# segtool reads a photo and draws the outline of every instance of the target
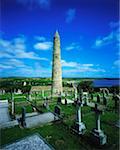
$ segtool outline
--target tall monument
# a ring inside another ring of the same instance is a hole
[[[57,95],[62,94],[62,74],[61,63],[61,59],[60,44],[60,37],[58,32],[57,30],[54,36],[53,45],[53,53],[52,68],[52,89],[51,93],[52,91],[52,96],[59,96]]]

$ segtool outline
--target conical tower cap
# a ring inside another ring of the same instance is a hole
[[[55,37],[60,37],[59,34],[58,30],[56,30],[55,35]]]

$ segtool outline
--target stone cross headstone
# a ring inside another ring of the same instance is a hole
[[[107,103],[107,98],[103,92],[103,105],[105,105],[106,107]]]
[[[97,103],[100,103],[100,96],[101,95],[97,94]]]
[[[119,107],[120,97],[120,96],[116,94],[114,94],[113,97],[113,99],[115,103],[114,104],[115,111],[116,113]]]
[[[31,101],[31,94],[32,93],[28,92],[28,96],[27,100],[30,101]]]
[[[60,94],[59,94],[57,102],[58,104],[62,102],[61,101],[62,99]]]
[[[55,106],[54,112],[56,115],[60,115],[61,113],[61,107],[59,106]]]
[[[79,99],[82,103],[83,99],[83,90],[81,88],[79,95]]]
[[[67,99],[65,97],[65,105],[67,105]]]
[[[81,100],[77,101],[77,108],[76,119],[75,126],[73,126],[73,132],[74,130],[77,134],[82,135],[84,134],[86,129],[85,125],[82,121],[81,114],[82,116],[81,112],[81,108],[82,104],[80,101]]]
[[[45,94],[43,89],[42,92],[42,96],[44,99]]]
[[[95,108],[93,108],[94,113],[95,111],[95,116],[96,128],[93,129],[91,133],[91,134],[94,138],[95,142],[96,143],[100,145],[102,145],[106,144],[107,140],[106,141],[107,137],[101,129],[100,126],[100,115],[102,114],[102,110],[99,109],[97,104],[95,104]]]
[[[93,100],[94,97],[92,93],[89,95],[91,96],[91,100]]]
[[[48,109],[49,109],[48,100],[47,96],[45,99],[44,97],[44,101],[43,106]]]
[[[25,119],[26,115],[26,111],[25,107],[22,107],[22,111],[21,124],[24,128],[26,125]]]
[[[14,97],[14,93],[12,91],[11,95],[12,107],[12,114],[13,116],[15,112],[15,108]]]

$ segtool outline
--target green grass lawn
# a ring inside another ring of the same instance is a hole
[[[22,112],[22,106],[16,105],[15,108],[15,113],[17,114],[21,114]],[[33,112],[32,107],[31,105],[27,105],[26,107],[25,105],[26,111],[26,113],[30,113]],[[23,106],[24,106],[24,105],[23,104]]]
[[[80,138],[78,135],[74,134],[71,133],[70,130],[66,129],[66,127],[61,123],[57,123],[41,126],[36,128],[26,129],[21,129],[18,127],[16,127],[8,129],[1,130],[1,136],[2,134],[1,143],[2,145],[13,142],[17,139],[19,139],[28,135],[30,135],[37,132],[38,133],[45,138],[48,142],[50,144],[56,149],[59,150],[64,150],[62,149],[69,150],[76,150],[83,149],[81,150],[87,149],[94,150],[97,148],[89,143],[88,142],[89,138],[90,140],[90,132],[95,126],[95,120],[94,115],[88,114],[90,115],[86,115],[83,119],[83,121],[86,125],[87,129],[85,134],[83,138]],[[101,127],[107,136],[108,137],[107,139],[108,143],[105,149],[110,150],[117,150],[119,146],[119,140],[118,142],[119,137],[118,128],[114,127],[116,126],[111,126],[107,124],[103,123],[102,123]],[[109,121],[110,121],[110,119],[106,120]],[[103,117],[102,115],[101,119]],[[107,113],[106,116],[108,115]],[[111,115],[113,114],[108,114]],[[111,120],[113,119],[112,117]],[[117,114],[116,115],[117,117]]]
[[[1,144],[2,145],[13,142],[16,140],[31,134],[38,133],[45,138],[48,142],[50,144],[56,149],[59,150],[84,150],[86,149],[91,150],[95,150],[99,148],[97,148],[89,142],[90,136],[90,132],[94,127],[95,129],[95,118],[94,111],[92,114],[91,108],[87,106],[82,107],[82,120],[85,124],[87,128],[85,135],[82,138],[70,132],[69,128],[74,124],[76,116],[76,107],[70,104],[66,105],[64,105],[60,104],[62,115],[63,113],[63,123],[59,123],[49,124],[35,128],[27,129],[22,129],[17,126],[17,127],[6,129],[2,129],[1,132],[1,137],[2,137],[0,142]],[[101,115],[101,128],[107,136],[107,144],[104,149],[103,147],[102,149],[111,150],[118,150],[119,148],[119,129],[113,125],[119,119],[119,115],[116,113],[107,111]],[[21,114],[21,110],[22,106],[26,106],[26,112],[28,113],[33,111],[31,106],[28,102],[24,101],[17,100],[17,95],[16,97],[16,104],[15,108],[16,114]],[[43,112],[47,112],[48,110],[44,108],[41,108],[43,101],[39,100],[37,103],[38,108],[40,108]],[[50,111],[54,111],[54,108],[56,104],[56,101],[52,101],[51,103],[50,101]],[[113,104],[113,100],[112,102],[111,98],[108,104],[109,105],[111,106]],[[67,125],[68,129],[66,129]],[[21,99],[23,98],[22,96]],[[65,124],[66,126],[63,125]]]

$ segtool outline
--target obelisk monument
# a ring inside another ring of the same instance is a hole
[[[62,94],[62,74],[61,61],[61,57],[60,42],[60,37],[58,31],[56,31],[54,36],[53,45],[53,53],[52,68],[52,92],[51,90],[52,94],[52,97],[57,96],[60,94]]]

